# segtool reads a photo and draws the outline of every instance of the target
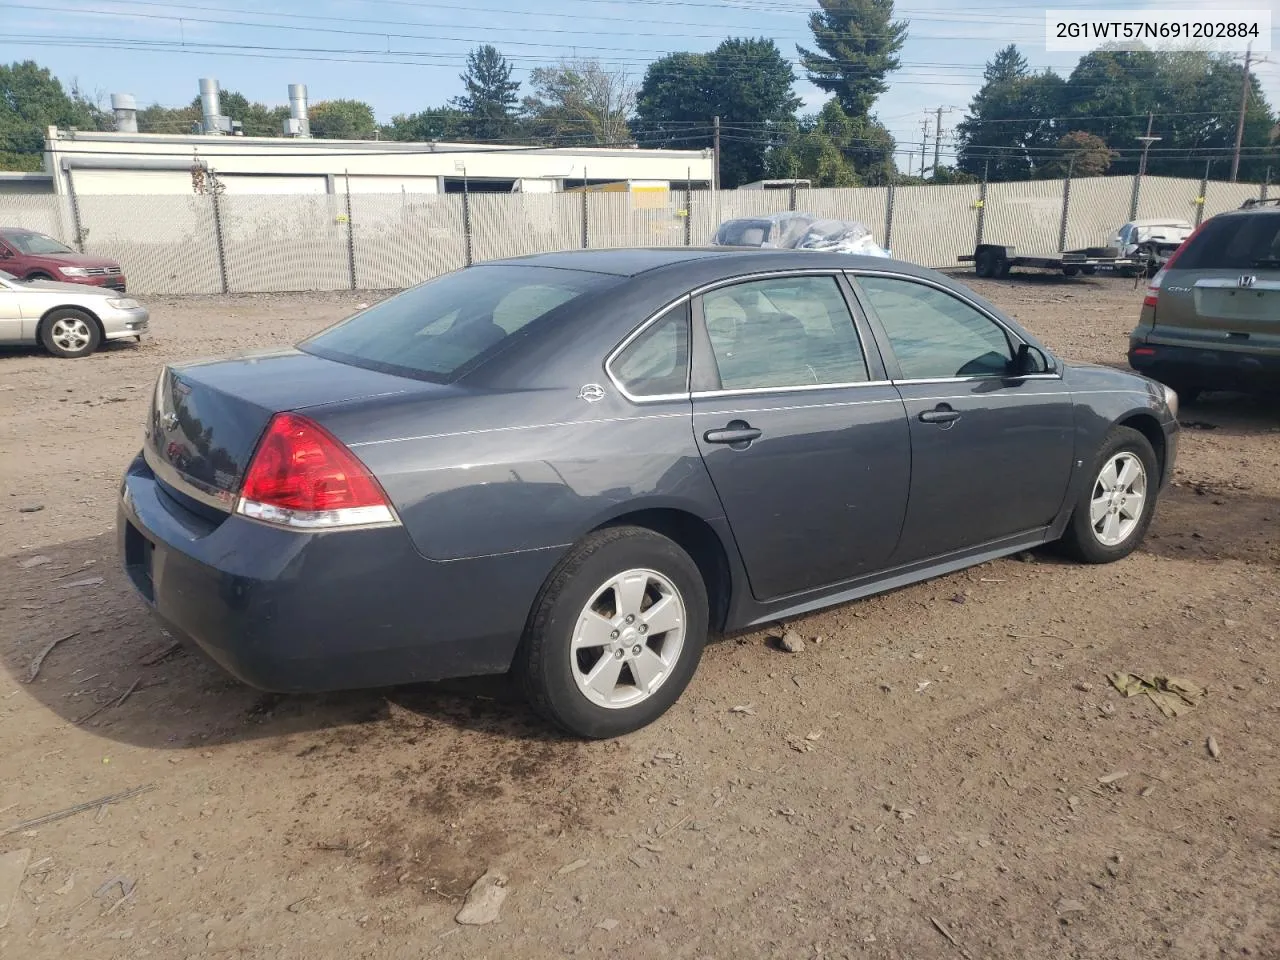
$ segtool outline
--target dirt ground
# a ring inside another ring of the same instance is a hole
[[[807,648],[790,655],[765,642],[772,629],[714,642],[684,698],[652,728],[611,743],[566,741],[533,718],[500,679],[318,697],[270,697],[240,686],[194,655],[176,650],[133,595],[116,561],[113,527],[119,475],[139,445],[143,412],[160,363],[291,341],[351,311],[366,294],[154,300],[152,338],[75,362],[19,350],[0,357],[0,828],[140,786],[150,791],[55,822],[0,834],[0,921],[20,868],[4,855],[30,850],[8,924],[0,930],[0,958],[537,958],[563,955],[692,958],[1280,958],[1280,405],[1219,395],[1186,410],[1181,462],[1144,549],[1118,565],[1085,569],[1046,553],[1000,562],[792,622]],[[974,284],[1067,356],[1120,365],[1142,293],[1126,281],[1017,277]],[[1112,670],[1192,678],[1209,689],[1199,706],[1171,720],[1144,697],[1123,699],[1106,681]],[[455,924],[462,893],[489,867],[510,876],[500,921],[482,928]],[[59,637],[32,684],[23,682],[36,655]]]

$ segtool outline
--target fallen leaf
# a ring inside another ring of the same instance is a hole
[[[1219,759],[1221,755],[1221,750],[1217,742],[1215,737],[1211,735],[1208,737],[1206,745],[1210,756],[1215,759]]]

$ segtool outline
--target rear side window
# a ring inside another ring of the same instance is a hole
[[[688,388],[689,350],[689,325],[690,309],[687,301],[670,309],[627,346],[612,364],[611,371],[627,392],[636,397],[652,397],[686,393]]]
[[[860,383],[870,378],[857,331],[836,279],[830,276],[795,276],[745,282],[708,292],[702,299],[703,316],[722,390],[769,389]]]
[[[557,310],[588,292],[616,283],[618,278],[594,273],[532,266],[496,265],[475,267],[449,274],[393,297],[303,342],[299,348],[318,356],[399,375],[443,382],[455,379],[507,346],[536,323],[553,320]]]
[[[1260,213],[1261,214],[1221,216],[1208,221],[1187,246],[1175,263],[1175,270],[1242,270],[1261,267],[1280,267],[1280,214]]]

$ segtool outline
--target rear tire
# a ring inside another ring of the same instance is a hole
[[[82,311],[71,308],[62,308],[50,312],[40,323],[40,339],[47,350],[53,355],[64,358],[80,358],[93,353],[101,343],[101,332],[96,319]]]
[[[1080,272],[1080,268],[1075,266],[1067,266],[1062,269],[1063,275],[1067,277],[1076,277]]]
[[[1088,486],[1082,490],[1061,543],[1075,559],[1085,563],[1097,564],[1114,562],[1128,556],[1142,542],[1153,516],[1160,484],[1160,468],[1152,445],[1142,433],[1127,427],[1114,427],[1099,450],[1091,469]]]
[[[643,527],[621,526],[602,529],[580,541],[553,571],[534,605],[515,665],[529,702],[540,714],[575,736],[597,739],[621,736],[653,722],[670,708],[694,676],[707,637],[709,621],[707,590],[697,565],[677,543]]]

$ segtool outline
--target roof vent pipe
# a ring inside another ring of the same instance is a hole
[[[111,104],[114,115],[116,131],[124,133],[137,133],[136,102],[133,96],[121,93],[111,94]]]
[[[284,125],[284,131],[287,136],[307,138],[311,136],[309,124],[307,97],[307,89],[305,84],[295,84],[288,85],[288,90],[290,109],[290,116]]]
[[[228,118],[223,117],[220,112],[219,89],[217,80],[213,78],[201,78],[199,81],[200,97],[202,113],[201,130],[205,135],[220,135],[230,128]]]

